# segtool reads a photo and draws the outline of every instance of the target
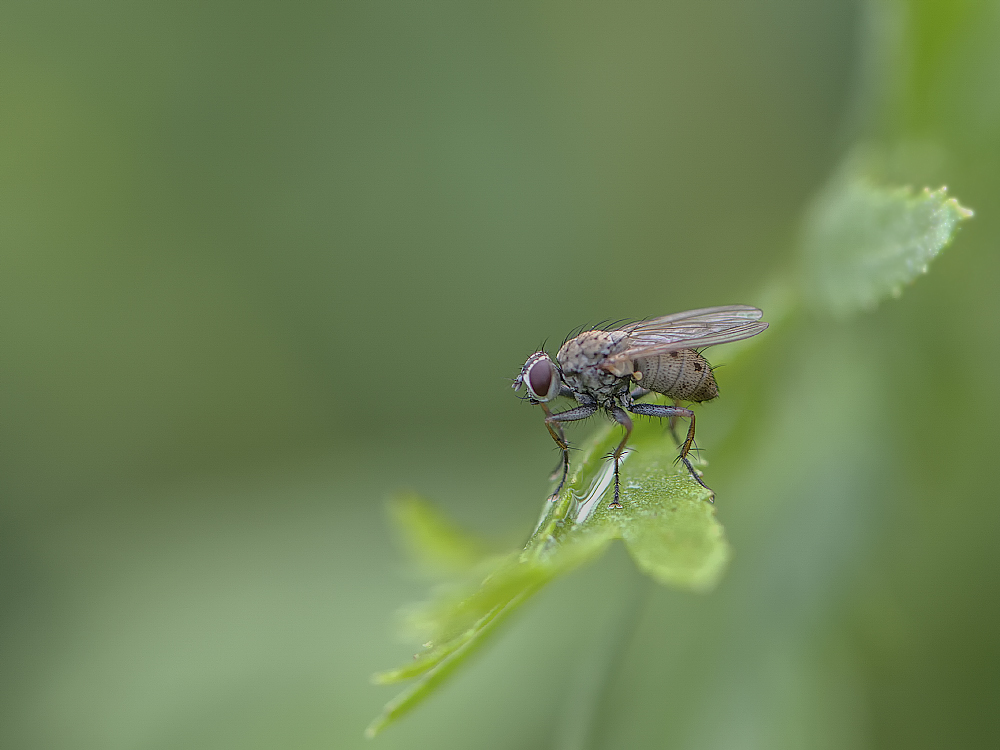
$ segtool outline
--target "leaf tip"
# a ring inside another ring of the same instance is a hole
[[[392,677],[397,670],[386,670],[388,671],[377,672],[372,674],[369,679],[371,684],[376,685],[383,685],[390,684],[397,681]]]
[[[914,188],[886,183],[876,179],[880,158],[862,151],[850,157],[815,200],[805,223],[802,244],[806,287],[814,306],[839,318],[875,308],[881,299],[900,297],[904,287],[920,275],[927,273],[929,263],[954,240],[961,222],[972,217],[974,212],[948,196],[948,186]]]
[[[409,557],[427,573],[433,576],[449,577],[466,573],[488,556],[490,545],[484,540],[462,529],[431,503],[413,492],[402,492],[392,497],[388,503],[387,510],[401,542]]]
[[[966,220],[973,217],[975,215],[973,210],[963,206],[955,199],[953,197],[947,201],[956,212],[958,215],[960,220]]]

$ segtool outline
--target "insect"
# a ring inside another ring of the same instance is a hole
[[[679,459],[698,483],[708,489],[688,459],[695,435],[695,413],[679,405],[682,401],[703,402],[716,398],[718,389],[710,364],[696,349],[752,337],[766,329],[761,310],[746,305],[729,305],[692,310],[634,323],[610,330],[589,330],[567,340],[559,350],[554,361],[545,351],[537,351],[528,358],[512,386],[516,390],[525,387],[528,401],[543,408],[546,429],[561,451],[561,458],[552,479],[561,471],[561,479],[552,497],[558,495],[566,481],[569,468],[569,446],[560,424],[588,418],[600,410],[624,427],[625,435],[612,455],[614,462],[614,500],[608,507],[621,509],[619,467],[621,457],[634,425],[629,414],[670,418],[671,426],[677,417],[689,419],[688,434],[680,447]],[[553,414],[547,403],[560,396],[575,399],[578,406]],[[653,391],[673,399],[673,406],[636,402]]]

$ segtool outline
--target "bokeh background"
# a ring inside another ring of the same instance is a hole
[[[388,748],[981,748],[1000,746],[1000,507],[996,483],[1000,203],[1000,4],[979,0],[690,2],[166,2],[7,0],[0,12],[0,742],[9,749],[342,748],[369,746],[361,732],[393,690],[368,684],[369,673],[405,660],[416,648],[397,639],[393,613],[428,588],[395,546],[384,503],[397,490],[423,492],[466,527],[508,547],[524,541],[536,518],[556,454],[535,410],[513,398],[508,385],[529,352],[581,324],[729,303],[776,304],[781,283],[794,287],[802,217],[815,193],[859,142],[890,150],[899,182],[947,186],[976,216],[923,279],[874,313],[838,323],[800,312],[772,329],[750,356],[718,371],[724,398],[702,409],[698,435],[736,557],[720,590],[702,598],[645,584],[621,550],[551,586],[438,695],[370,745]]]

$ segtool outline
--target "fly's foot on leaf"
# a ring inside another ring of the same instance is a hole
[[[708,499],[709,502],[714,504],[714,491],[704,483],[699,473],[683,453],[677,458],[685,465],[693,479],[700,485],[711,493],[710,497]]]

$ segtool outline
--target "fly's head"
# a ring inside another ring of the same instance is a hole
[[[560,394],[562,386],[562,375],[556,364],[546,352],[538,351],[531,355],[525,363],[512,386],[516,391],[523,385],[526,390],[528,399],[534,403],[550,401]]]

